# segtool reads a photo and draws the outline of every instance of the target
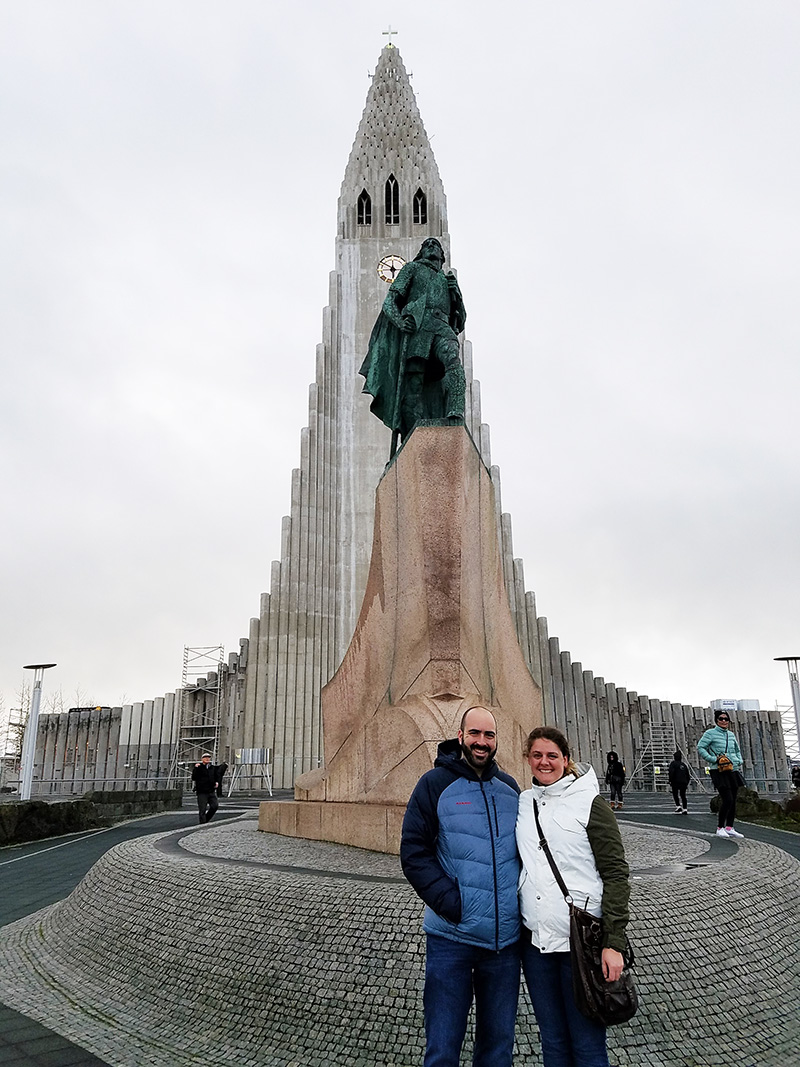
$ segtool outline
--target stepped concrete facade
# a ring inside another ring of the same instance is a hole
[[[112,711],[110,720],[91,713],[75,725],[75,741],[61,743],[67,734],[42,716],[33,790],[60,792],[102,787],[106,780],[147,788],[169,777],[172,756],[164,758],[164,744],[174,752],[177,709],[183,704],[184,723],[218,717],[218,760],[233,764],[237,748],[270,748],[275,786],[286,787],[323,764],[321,693],[342,661],[353,634],[367,584],[373,529],[375,493],[389,453],[390,433],[371,413],[358,373],[395,264],[413,258],[425,237],[438,237],[450,259],[446,198],[441,178],[398,48],[387,46],[382,50],[344,175],[339,200],[335,258],[309,402],[308,426],[301,431],[299,467],[292,473],[291,508],[282,525],[281,559],[272,564],[270,590],[261,595],[258,613],[211,685],[198,682],[177,701],[173,694]],[[541,688],[544,720],[566,731],[578,758],[605,773],[605,753],[614,748],[642,785],[654,787],[663,753],[654,751],[657,736],[682,749],[699,779],[705,777],[694,746],[713,716],[707,708],[680,704],[634,693],[585,669],[548,634],[547,619],[538,614],[534,593],[526,589],[522,561],[514,558],[510,515],[502,513],[499,469],[491,465],[489,429],[481,420],[480,388],[473,376],[472,346],[463,336],[459,345],[467,382],[466,427],[491,475],[505,591],[521,652],[535,685]],[[743,712],[734,725],[745,758],[748,781],[762,791],[783,791],[790,787],[779,711]],[[116,721],[142,724],[123,757],[119,758]]]

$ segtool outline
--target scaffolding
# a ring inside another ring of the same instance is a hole
[[[10,709],[0,715],[0,791],[9,792],[14,790],[18,787],[22,732],[24,727],[25,715],[21,709]]]
[[[213,764],[217,762],[220,727],[221,703],[221,686],[225,652],[223,645],[209,646],[184,646],[178,739],[169,778],[170,785],[181,784],[186,788],[190,785],[192,768],[200,759],[203,752],[210,752]]]
[[[644,788],[650,790],[665,790],[669,788],[667,770],[676,748],[675,726],[671,723],[655,723],[651,721],[649,725],[649,736],[630,775],[630,780],[639,780]]]
[[[798,735],[798,725],[794,705],[780,705],[776,703],[776,709],[780,715],[786,754],[791,763],[800,763],[800,739]]]
[[[651,723],[649,738],[640,754],[630,778],[638,780],[639,788],[655,791],[670,791],[668,769],[678,745],[673,723]],[[709,790],[704,777],[698,775],[691,764],[687,763],[690,774],[690,782],[694,784],[698,792],[707,793]]]

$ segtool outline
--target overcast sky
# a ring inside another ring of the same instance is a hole
[[[661,699],[701,705],[716,697],[757,698],[767,707],[791,702],[786,669],[772,657],[800,653],[799,214],[800,7],[795,0],[409,1],[396,8],[362,2],[213,0],[0,0],[0,471],[2,475],[0,694],[14,707],[25,663],[56,660],[44,691],[109,705],[157,696],[180,685],[183,645],[239,645],[279,555],[281,517],[287,512],[334,255],[337,194],[390,16],[448,194],[449,225],[493,450],[527,583],[563,648],[605,680]]]

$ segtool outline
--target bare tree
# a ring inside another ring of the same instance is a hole
[[[44,709],[46,713],[63,713],[65,710],[65,702],[62,689],[60,689],[49,692],[46,697]]]
[[[76,687],[74,695],[74,704],[71,706],[78,708],[92,708],[96,706],[95,702],[81,687],[79,683]]]

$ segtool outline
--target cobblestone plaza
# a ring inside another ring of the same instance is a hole
[[[411,1067],[422,1062],[423,1038],[421,997],[424,959],[421,904],[403,878],[396,857],[343,846],[258,834],[253,814],[218,825],[140,838],[110,850],[66,900],[6,927],[0,957],[0,999],[81,1045],[114,1067],[175,1067],[214,1061],[232,1067]],[[800,863],[777,847],[746,839],[739,847],[701,831],[621,824],[633,875],[631,935],[637,950],[637,976],[643,1005],[632,1023],[608,1032],[612,1062],[625,1067],[782,1067],[793,1062],[799,1033],[800,984],[796,959],[780,946],[796,945],[800,931]],[[515,1065],[540,1065],[537,1032],[525,996],[520,997]],[[197,959],[213,955],[212,979]]]

